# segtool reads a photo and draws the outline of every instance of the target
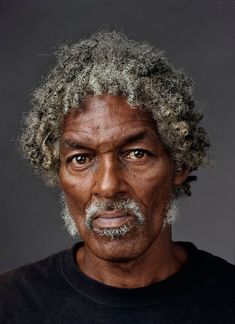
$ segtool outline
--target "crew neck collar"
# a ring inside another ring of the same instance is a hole
[[[163,299],[172,298],[187,286],[194,281],[196,273],[200,275],[200,271],[197,271],[198,263],[197,259],[198,255],[198,249],[192,243],[186,242],[176,242],[181,245],[187,250],[188,258],[186,262],[178,272],[164,280],[146,287],[136,288],[119,288],[106,285],[93,279],[82,273],[76,263],[76,250],[83,245],[83,242],[78,242],[69,250],[63,252],[60,259],[60,268],[64,277],[77,292],[97,303],[119,307],[134,307],[145,306],[161,302]]]

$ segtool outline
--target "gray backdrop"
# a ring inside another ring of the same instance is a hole
[[[55,62],[53,52],[60,43],[69,38],[75,41],[106,26],[112,29],[117,28],[140,40],[144,39],[165,50],[170,60],[190,74],[195,81],[195,95],[202,109],[206,111],[205,123],[209,131],[214,144],[212,154],[217,163],[213,168],[200,171],[198,183],[193,184],[193,197],[180,200],[181,219],[174,227],[174,240],[191,240],[199,247],[234,262],[234,187],[234,147],[233,143],[234,133],[234,70],[234,49],[235,1],[178,0],[172,1],[145,1],[129,0],[124,1],[98,0],[18,0],[6,0],[0,2],[0,66],[1,116],[0,120],[1,180],[0,272],[45,257],[50,254],[73,244],[62,224],[57,190],[47,189],[40,179],[36,179],[28,169],[17,153],[16,139],[19,133],[20,123],[23,113],[30,109],[30,94],[34,88],[40,84],[41,76],[45,75]]]

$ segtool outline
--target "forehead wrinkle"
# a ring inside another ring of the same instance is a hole
[[[140,143],[146,140],[154,141],[156,144],[161,146],[161,142],[156,133],[153,129],[144,127],[140,130],[125,131],[126,127],[124,127],[121,133],[117,133],[109,135],[105,134],[105,137],[98,137],[100,136],[95,137],[90,134],[90,132],[83,132],[77,133],[74,137],[74,134],[69,134],[72,136],[65,136],[62,142],[62,146],[67,143],[71,143],[71,144],[74,148],[78,147],[103,148],[107,149],[111,149],[134,144]],[[89,134],[87,137],[80,136],[81,133]]]
[[[94,134],[98,135],[104,135],[107,131],[111,132],[117,128],[121,132],[117,132],[119,136],[123,134],[127,134],[129,129],[135,129],[139,127],[137,126],[142,126],[142,129],[146,129],[145,125],[148,128],[152,128],[151,125],[147,119],[145,123],[147,124],[143,123],[143,119],[135,119],[129,120],[127,123],[125,120],[121,122],[120,121],[116,124],[112,124],[108,126],[103,127],[102,123],[97,123],[97,120],[94,124],[94,121],[92,117],[91,118],[85,121],[79,121],[79,125],[76,120],[70,121],[72,122],[67,123],[64,129],[63,135],[67,133],[81,134],[85,134],[89,139],[89,137],[93,138]],[[140,121],[142,125],[137,125],[138,120],[139,121]]]
[[[145,112],[131,107],[125,103],[127,106],[126,108],[121,101],[121,103],[115,101],[110,104],[109,100],[105,101],[101,100],[97,100],[97,98],[93,98],[89,103],[84,106],[87,108],[82,111],[74,110],[72,112],[65,121],[63,136],[64,138],[68,136],[76,141],[94,145],[109,145],[110,147],[115,145],[122,146],[121,140],[144,131],[149,134],[149,138],[158,137],[157,126],[155,122],[151,116]],[[126,115],[125,111],[129,111]],[[92,113],[94,108],[94,114]]]
[[[94,122],[93,117],[93,111],[95,111],[96,121],[100,119],[103,120],[104,116],[104,111],[109,112],[107,117],[111,120],[115,120],[116,116],[122,114],[122,111],[129,110],[133,115],[133,121],[141,120],[139,121],[145,120],[151,123],[154,122],[153,116],[150,112],[144,111],[139,107],[130,106],[125,97],[123,97],[112,95],[103,95],[101,96],[88,96],[83,102],[80,108],[76,110],[76,107],[72,108],[72,109],[69,115],[73,117],[76,121],[77,118],[82,123],[83,121],[91,123],[90,121]]]
[[[96,118],[94,121],[94,116],[91,114],[86,114],[90,111],[85,111],[83,115],[80,115],[80,114],[76,116],[72,119],[68,118],[65,123],[65,127],[68,125],[73,125],[75,124],[81,126],[79,125],[84,125],[92,129],[93,128],[102,127],[103,125],[102,126],[104,119],[104,115],[101,111],[100,117],[99,115],[98,117],[96,112]],[[126,123],[126,119],[124,117],[122,122],[118,121],[117,125],[116,123],[115,125],[116,119],[116,115],[119,114],[115,111],[116,112],[112,112],[105,115],[105,121],[109,120],[113,123],[115,127],[120,125],[121,126]],[[141,115],[141,116],[138,114],[134,116],[127,122],[135,122],[135,123],[139,121],[141,122],[146,121],[146,123],[151,124],[155,121],[151,120],[149,116]]]
[[[149,117],[144,118],[144,116],[138,117],[137,118],[133,116],[133,118],[128,120],[127,122],[125,118],[124,117],[122,121],[116,121],[115,118],[111,118],[110,116],[105,116],[105,122],[104,120],[104,116],[94,119],[93,115],[88,119],[83,120],[79,118],[77,118],[66,121],[64,129],[66,131],[70,131],[70,127],[72,132],[73,131],[77,131],[77,128],[80,131],[89,133],[89,130],[94,130],[96,131],[97,129],[104,130],[124,127],[129,127],[131,123],[136,125],[136,126],[140,126],[144,127],[145,126],[153,128],[156,128],[154,121],[149,119]],[[107,121],[108,120],[112,121],[112,125],[110,122],[110,126],[106,127],[108,126],[103,127],[104,122],[106,123]],[[141,125],[137,125],[138,121],[139,123],[140,121]]]

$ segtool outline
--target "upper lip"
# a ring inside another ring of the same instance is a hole
[[[101,212],[97,212],[96,217],[95,215],[94,219],[100,218],[98,217],[113,219],[111,218],[116,218],[128,216],[128,214],[124,212],[120,211],[105,211]]]

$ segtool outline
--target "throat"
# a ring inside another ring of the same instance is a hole
[[[110,261],[99,259],[88,249],[84,246],[77,251],[76,258],[77,263],[81,271],[89,277],[106,285],[121,288],[138,288],[145,287],[164,280],[178,272],[186,261],[187,259],[187,255],[185,249],[172,241],[170,245],[169,253],[166,253],[166,245],[164,251],[164,255],[162,255],[155,249],[154,253],[148,253],[148,255],[143,255],[139,258],[134,260]]]

